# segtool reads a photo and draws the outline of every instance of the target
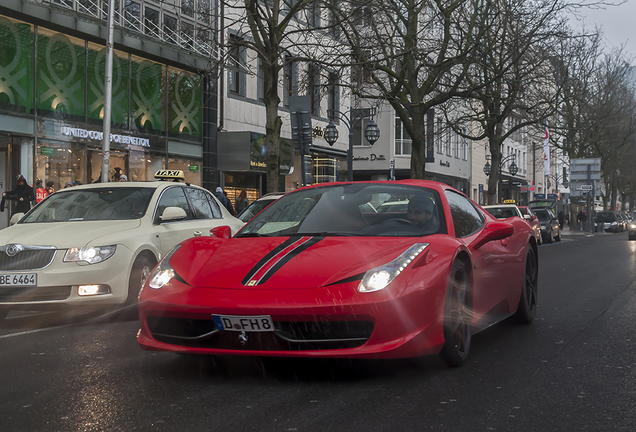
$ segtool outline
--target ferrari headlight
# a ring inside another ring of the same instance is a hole
[[[174,269],[170,266],[169,261],[172,256],[182,245],[178,245],[170,251],[160,262],[149,277],[148,282],[149,286],[154,289],[160,289],[170,282],[173,278],[177,278],[178,276]]]
[[[104,261],[109,258],[115,253],[116,245],[109,246],[91,247],[73,248],[69,248],[66,253],[63,259],[64,262],[85,262],[89,264],[95,264]]]
[[[358,292],[367,293],[382,290],[392,282],[409,264],[430,245],[427,243],[419,243],[412,246],[394,260],[386,264],[367,271],[364,276],[358,287]]]

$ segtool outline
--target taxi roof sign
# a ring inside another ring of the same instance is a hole
[[[502,201],[503,204],[516,204],[516,200],[512,199],[507,199]]]
[[[185,179],[184,171],[180,170],[158,170],[154,175],[155,179],[162,180],[173,179],[174,181],[183,180]]]

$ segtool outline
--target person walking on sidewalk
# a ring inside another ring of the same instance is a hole
[[[587,218],[587,216],[583,210],[580,210],[577,216],[577,220],[580,224],[580,230],[583,231],[583,227],[585,222]]]

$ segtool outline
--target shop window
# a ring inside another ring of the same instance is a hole
[[[105,47],[95,44],[89,42],[87,53],[88,59],[87,63],[88,93],[87,97],[88,117],[90,123],[101,125],[104,115],[104,76],[106,51]],[[128,117],[129,81],[128,70],[129,63],[127,54],[116,50],[113,57],[112,84],[112,97],[111,122],[115,128],[128,129]]]
[[[395,155],[411,155],[412,145],[412,141],[405,127],[400,118],[396,114],[395,121]]]
[[[37,91],[37,108],[42,111],[43,116],[54,112],[54,117],[61,120],[67,120],[84,121],[85,111],[85,41],[39,28],[38,32]]]
[[[135,126],[140,132],[152,134],[160,134],[164,129],[163,121],[164,115],[164,66],[132,55],[131,60],[131,116]]]
[[[0,64],[3,70],[3,75],[0,79],[0,110],[5,111],[23,113],[30,113],[33,108],[33,58],[34,40],[33,29],[31,25],[8,19],[0,16],[0,40],[2,40],[2,49],[0,49],[0,55],[3,59]]]
[[[169,158],[168,165],[167,169],[174,170],[180,170],[184,172],[185,176],[185,181],[191,184],[199,185],[199,187],[202,183],[201,164],[201,160],[196,160],[181,158]]]
[[[202,137],[202,81],[201,76],[184,71],[171,68],[169,70],[169,96],[170,100],[169,109],[169,127],[170,136],[199,141]]]
[[[53,188],[56,190],[63,188],[67,182],[78,181],[82,183],[88,182],[85,169],[86,150],[84,145],[79,145],[53,141],[39,140],[37,150],[37,159],[36,166],[37,178],[42,180],[45,185],[49,180],[54,182]]]

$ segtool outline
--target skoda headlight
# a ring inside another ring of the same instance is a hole
[[[69,248],[66,253],[63,260],[65,262],[85,262],[89,264],[93,264],[105,261],[115,253],[116,245],[112,245],[110,246],[89,247],[75,248]]]
[[[394,260],[386,264],[367,271],[364,276],[358,287],[358,292],[367,293],[382,290],[391,283],[410,263],[428,247],[429,243],[419,243],[412,246]]]
[[[148,282],[149,286],[154,289],[160,289],[170,282],[173,278],[177,278],[178,280],[182,281],[173,268],[169,264],[170,259],[175,252],[182,246],[178,245],[170,251],[160,262],[149,277]]]

